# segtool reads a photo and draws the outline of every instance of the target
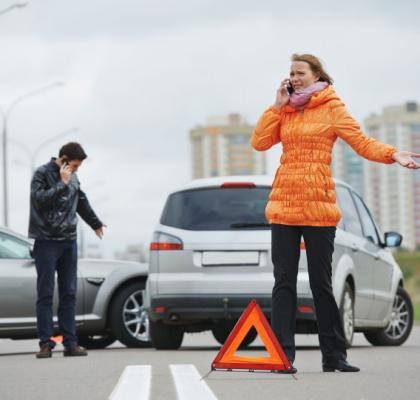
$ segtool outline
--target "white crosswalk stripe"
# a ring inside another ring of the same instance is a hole
[[[151,378],[151,373],[152,369],[150,365],[135,365],[131,366],[127,366],[124,370],[115,388],[109,397],[109,400],[147,400],[150,398]]]
[[[149,400],[151,395],[152,365],[132,365],[125,368],[116,386],[108,399],[111,400]],[[198,371],[194,365],[190,364],[174,364],[169,366],[172,375],[174,386],[178,400],[217,400],[217,398],[213,393],[204,380],[202,380]]]
[[[178,400],[217,400],[217,397],[213,393],[204,380],[200,380],[201,378],[195,366],[191,364],[182,364],[178,365],[170,365],[170,367],[175,384],[178,397]]]

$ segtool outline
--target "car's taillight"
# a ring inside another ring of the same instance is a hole
[[[226,182],[221,185],[222,188],[256,188],[256,186],[254,183],[250,182]]]
[[[183,245],[182,240],[174,236],[166,234],[159,232],[155,232],[153,235],[152,241],[150,244],[150,251],[159,251],[178,250],[183,250]]]
[[[314,309],[312,307],[308,306],[298,306],[298,310],[300,313],[307,314],[314,314]]]
[[[182,244],[172,243],[166,243],[152,242],[150,246],[150,250],[156,251],[173,250],[182,250]]]

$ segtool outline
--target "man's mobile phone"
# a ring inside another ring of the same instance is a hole
[[[69,165],[68,161],[64,160],[62,164],[64,166],[62,167],[67,167]]]

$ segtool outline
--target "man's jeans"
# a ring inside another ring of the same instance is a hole
[[[37,300],[36,307],[38,336],[40,340],[40,345],[47,344],[54,348],[55,343],[50,339],[53,335],[54,331],[53,324],[53,301],[55,278],[55,273],[57,270],[57,275],[59,299],[58,316],[60,333],[63,335],[63,346],[70,347],[77,345],[75,314],[77,283],[77,241],[35,240],[34,249],[34,255],[37,272]]]

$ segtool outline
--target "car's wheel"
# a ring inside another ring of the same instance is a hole
[[[410,335],[413,324],[413,308],[411,300],[404,288],[399,287],[394,300],[392,310],[391,319],[387,327],[379,331],[368,331],[364,333],[367,340],[372,344],[376,346],[398,346],[404,343]]]
[[[342,321],[346,348],[350,348],[352,344],[353,340],[354,332],[354,294],[350,284],[346,281],[344,288],[340,304],[340,314]]]
[[[87,349],[101,349],[105,348],[110,345],[116,341],[116,338],[111,335],[78,335],[78,344],[86,348]]]
[[[166,324],[161,321],[149,321],[150,331],[150,337],[152,346],[159,350],[174,350],[179,349],[182,343],[184,334],[182,327],[171,325]]]
[[[110,306],[110,327],[113,335],[122,343],[128,347],[150,347],[149,330],[149,321],[147,312],[143,309],[143,297],[145,282],[135,282],[121,289],[114,297]]]
[[[222,345],[225,343],[228,337],[235,325],[237,321],[226,320],[220,321],[212,327],[212,333],[215,339]],[[255,339],[257,335],[257,331],[253,327],[245,337],[241,344],[239,348],[243,349],[250,345]]]

